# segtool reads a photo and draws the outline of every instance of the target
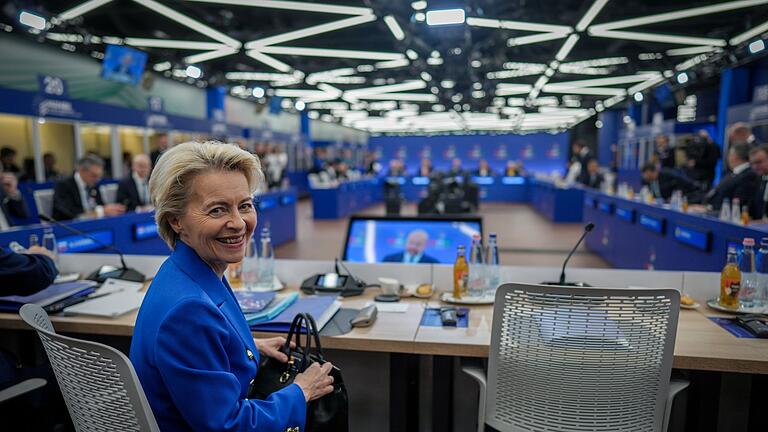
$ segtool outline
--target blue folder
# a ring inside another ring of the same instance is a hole
[[[280,332],[287,332],[295,316],[299,313],[309,313],[316,321],[320,330],[338,309],[334,304],[337,299],[336,296],[309,296],[297,300],[272,319],[258,323],[253,323],[249,322],[251,329],[257,331]],[[334,306],[336,310],[333,310]]]

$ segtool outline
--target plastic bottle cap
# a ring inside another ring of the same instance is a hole
[[[743,241],[743,245],[746,246],[754,246],[755,244],[755,240],[752,238],[744,238]]]

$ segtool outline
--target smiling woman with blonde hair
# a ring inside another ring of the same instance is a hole
[[[249,385],[257,373],[259,353],[286,362],[288,357],[278,350],[286,341],[280,337],[254,341],[233,293],[224,276],[227,266],[242,260],[247,242],[254,232],[257,220],[252,197],[263,178],[258,158],[234,145],[211,142],[201,143],[189,142],[171,148],[160,157],[151,177],[149,186],[159,234],[174,251],[161,267],[151,285],[139,312],[131,346],[130,356],[159,426],[164,431],[210,430],[221,431],[284,431],[291,428],[304,429],[307,402],[332,392],[331,364],[327,363],[321,367],[315,364],[296,377],[293,384],[273,394],[266,400],[248,400]]]

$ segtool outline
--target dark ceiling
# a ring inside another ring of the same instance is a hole
[[[768,0],[736,1],[648,0],[524,0],[428,1],[426,10],[415,10],[410,1],[374,0],[337,0],[325,4],[312,2],[165,0],[74,0],[42,1],[31,0],[6,2],[5,19],[13,19],[21,9],[35,11],[53,22],[46,32],[83,35],[76,49],[86,54],[103,49],[103,44],[90,44],[90,36],[215,43],[226,48],[219,57],[193,63],[201,68],[206,85],[226,85],[245,98],[253,86],[261,86],[289,101],[303,100],[314,116],[333,114],[336,121],[372,131],[425,131],[423,119],[433,118],[448,131],[453,120],[456,130],[509,129],[527,130],[565,128],[588,118],[604,107],[632,97],[640,84],[651,88],[668,80],[676,87],[675,76],[686,69],[681,63],[701,55],[698,63],[689,70],[705,75],[746,56],[744,45],[761,36],[759,32],[741,41],[732,39],[756,27],[768,33]],[[148,47],[126,41],[149,53],[149,68],[170,61],[170,70],[155,69],[173,77],[173,69],[184,70],[190,56],[216,50]],[[372,58],[343,58],[285,54],[285,47],[383,52],[403,58],[395,68]],[[356,17],[362,22],[353,26],[255,47],[263,54],[249,57],[249,42]],[[420,12],[457,7],[463,8],[469,21],[464,24],[432,26],[418,20]],[[260,72],[282,74],[284,81],[226,79],[227,72]],[[308,79],[312,73],[355,67],[355,71],[322,79]],[[629,76],[624,82],[577,83],[558,88],[557,83]],[[398,41],[384,21],[385,16],[393,16],[406,36]],[[60,22],[54,18],[84,4],[98,6]],[[537,36],[553,39],[510,46],[509,39]],[[406,89],[368,91],[371,87],[412,82]],[[202,24],[236,41],[229,43],[190,22]],[[597,14],[583,28],[577,26],[591,10]],[[532,24],[557,26],[543,30],[527,28]],[[641,17],[641,23],[608,24]],[[579,36],[571,50],[563,48],[568,40]],[[605,65],[579,62],[608,58]],[[392,94],[407,94],[383,105]],[[401,115],[386,115],[395,108],[406,111]],[[565,55],[561,62],[552,64],[559,52]],[[315,90],[304,95],[286,90]],[[428,61],[436,50],[440,59]],[[412,93],[422,100],[407,100]],[[334,11],[335,5],[351,8]],[[483,23],[477,19],[497,20]]]

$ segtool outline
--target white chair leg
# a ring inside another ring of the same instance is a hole
[[[485,415],[486,395],[487,381],[485,372],[482,367],[473,365],[466,365],[462,364],[462,371],[471,377],[477,382],[479,389],[478,418],[478,432],[483,432],[485,425]]]
[[[667,432],[671,418],[671,410],[675,399],[678,394],[689,386],[690,382],[686,380],[671,380],[668,393],[665,410],[663,423],[662,427],[663,432]]]

